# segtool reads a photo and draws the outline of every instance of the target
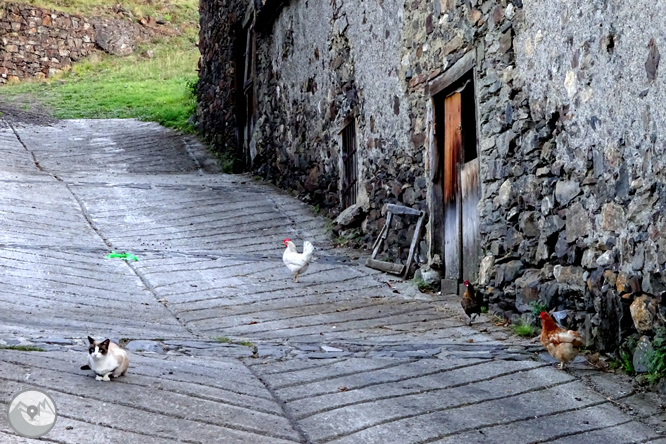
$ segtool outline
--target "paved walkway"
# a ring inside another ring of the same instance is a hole
[[[12,396],[28,386],[44,389],[54,397],[60,414],[55,428],[41,441],[63,443],[382,443],[666,443],[660,434],[666,425],[660,398],[636,391],[628,379],[599,372],[579,361],[570,372],[558,371],[544,356],[538,343],[519,340],[487,321],[472,328],[465,326],[456,297],[432,297],[359,265],[358,253],[331,248],[323,221],[296,199],[245,176],[223,175],[197,142],[150,123],[123,120],[59,122],[47,127],[0,121],[0,347],[0,413]],[[121,340],[131,351],[131,367],[126,377],[104,385],[79,368],[86,360],[86,336]],[[305,238],[317,245],[317,260],[296,285],[281,261],[282,241],[287,236],[300,245]],[[0,443],[33,442],[15,436],[0,414]],[[137,254],[138,263],[104,258],[111,250]],[[6,346],[37,345],[43,352],[20,351]]]

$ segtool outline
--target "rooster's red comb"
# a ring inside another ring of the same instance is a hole
[[[285,243],[290,241],[289,237],[288,239],[287,237],[286,240],[285,238],[283,242]]]

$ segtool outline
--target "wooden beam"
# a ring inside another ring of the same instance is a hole
[[[378,253],[381,247],[382,242],[387,238],[388,234],[388,230],[390,229],[390,225],[392,218],[392,213],[388,212],[387,218],[383,227],[373,247],[372,259],[374,259]]]
[[[389,204],[388,203],[387,208],[390,213],[417,216],[421,215],[422,212],[418,210],[409,207],[398,205],[393,204]]]
[[[469,51],[449,69],[426,84],[426,94],[432,96],[440,92],[453,84],[473,68],[475,64],[475,57],[476,51],[472,50]]]
[[[414,233],[407,261],[405,265],[404,276],[403,274],[403,279],[406,279],[408,275],[418,242],[421,236],[420,235],[425,215],[422,211],[418,221]]]
[[[389,273],[399,275],[403,274],[404,266],[402,265],[388,262],[380,261],[368,258],[365,265],[370,268]]]

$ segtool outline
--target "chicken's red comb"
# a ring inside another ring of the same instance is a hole
[[[288,239],[287,237],[286,240],[285,238],[283,242],[285,242],[285,243],[290,241],[289,237]]]

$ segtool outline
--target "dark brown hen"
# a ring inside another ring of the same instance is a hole
[[[483,301],[482,296],[476,293],[471,283],[466,279],[463,284],[466,288],[461,300],[461,304],[464,311],[470,319],[469,320],[468,325],[471,325],[474,316],[478,316],[481,312],[481,308]]]

